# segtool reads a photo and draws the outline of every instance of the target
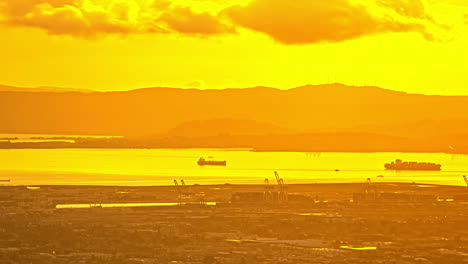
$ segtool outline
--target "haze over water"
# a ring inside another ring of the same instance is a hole
[[[106,149],[57,149],[43,150],[25,149],[23,150],[0,150],[0,179],[10,179],[12,185],[171,185],[174,179],[183,179],[189,184],[261,184],[266,177],[274,181],[273,171],[277,170],[287,183],[364,182],[368,177],[377,182],[410,182],[455,185],[465,185],[461,175],[468,174],[468,155],[456,155],[433,153],[323,153],[279,152],[253,152],[241,149],[126,149],[122,150]],[[409,161],[442,163],[442,171],[385,171],[383,165],[398,158]],[[196,164],[198,158],[209,156],[228,161],[228,167],[201,167]],[[381,174],[385,177],[376,177]]]

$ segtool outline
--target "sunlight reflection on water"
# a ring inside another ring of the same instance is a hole
[[[66,185],[70,184],[91,185],[171,185],[174,179],[184,179],[189,184],[262,184],[265,178],[274,179],[273,171],[278,171],[287,183],[324,183],[347,182],[362,182],[369,178],[376,182],[415,182],[423,184],[438,184],[465,185],[462,175],[468,174],[468,156],[436,153],[298,153],[276,152],[253,152],[243,149],[226,150],[222,149],[52,149],[45,150],[25,149],[23,150],[0,150],[0,179],[10,179],[12,185]],[[442,164],[442,171],[385,171],[383,165],[398,158],[408,161],[433,162]],[[197,158],[212,156],[220,160],[227,160],[227,167],[197,166]]]

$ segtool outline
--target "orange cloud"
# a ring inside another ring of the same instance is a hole
[[[420,0],[377,0],[376,3],[381,6],[393,10],[402,16],[415,18],[422,19],[432,20],[431,16],[427,14],[426,9],[424,3]]]
[[[207,12],[198,13],[194,13],[189,7],[177,7],[168,9],[159,17],[158,21],[163,23],[173,30],[181,33],[192,34],[211,35],[215,34],[234,33],[235,31],[233,27],[221,22],[219,18]]]
[[[438,25],[427,11],[423,0],[251,0],[245,5],[235,4],[238,0],[232,0],[234,4],[211,10],[197,9],[195,5],[210,3],[216,5],[226,1],[212,0],[199,1],[195,0],[0,0],[0,19],[9,25],[33,27],[45,30],[50,34],[89,37],[107,34],[177,33],[199,36],[205,36],[237,33],[236,28],[242,27],[267,34],[278,41],[287,44],[305,44],[323,42],[337,42],[375,34],[397,32],[417,32],[431,41],[436,38],[431,28]],[[447,30],[441,26],[442,30]]]
[[[136,33],[157,31],[162,32],[160,28],[138,17],[139,9],[138,5],[133,1],[113,0],[105,7],[93,4],[92,2],[84,0],[18,0],[0,0],[4,4],[2,9],[6,22],[11,25],[32,27],[44,29],[49,33],[58,35],[95,36],[101,33]]]
[[[426,13],[422,0],[365,0],[361,1],[343,0],[329,0],[325,1],[315,0],[253,0],[245,6],[239,5],[227,9],[223,12],[237,24],[246,28],[268,34],[278,41],[287,44],[306,44],[326,41],[331,42],[337,42],[381,33],[398,32],[416,32],[428,39],[434,38],[427,25],[433,23],[430,15]]]
[[[157,0],[150,4],[144,4],[139,0],[123,0],[101,1],[101,5],[95,3],[99,1],[85,0],[0,0],[0,10],[5,23],[12,25],[33,27],[43,29],[53,35],[69,35],[87,37],[93,37],[100,34],[163,33],[178,32],[188,34],[197,34],[208,35],[234,32],[232,28],[226,25],[214,15],[207,12],[196,13],[189,7],[180,7],[169,1]]]

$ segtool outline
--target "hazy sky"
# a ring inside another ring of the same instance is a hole
[[[218,88],[262,86],[289,88],[306,84],[320,84],[330,82],[338,82],[354,85],[376,85],[386,88],[414,93],[437,94],[468,94],[468,7],[465,0],[276,0],[33,0],[0,0],[0,84],[30,87],[52,86],[101,90],[123,90],[155,86]]]

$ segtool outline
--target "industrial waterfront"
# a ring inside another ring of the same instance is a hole
[[[0,150],[0,156],[4,157],[0,176],[0,263],[15,264],[38,263],[154,264],[167,263],[207,264],[212,263],[303,263],[326,264],[416,263],[439,264],[468,263],[468,233],[464,227],[468,225],[468,182],[464,177],[468,156],[426,153],[277,153],[253,152],[247,149],[206,149],[92,150],[60,149],[56,150]],[[384,163],[396,158],[437,162],[443,165],[442,171],[390,171],[384,169]],[[196,160],[206,155],[228,161],[222,166],[200,166]]]
[[[200,185],[195,182],[176,180],[177,184],[156,187],[106,186],[0,186],[0,263],[28,263],[114,263],[193,263],[358,263],[435,263],[439,264],[468,263],[468,233],[465,227],[468,223],[468,191],[467,187],[395,183],[377,183],[364,179],[361,183],[347,184],[322,184],[288,185],[279,173],[277,180],[272,173],[264,185]]]

